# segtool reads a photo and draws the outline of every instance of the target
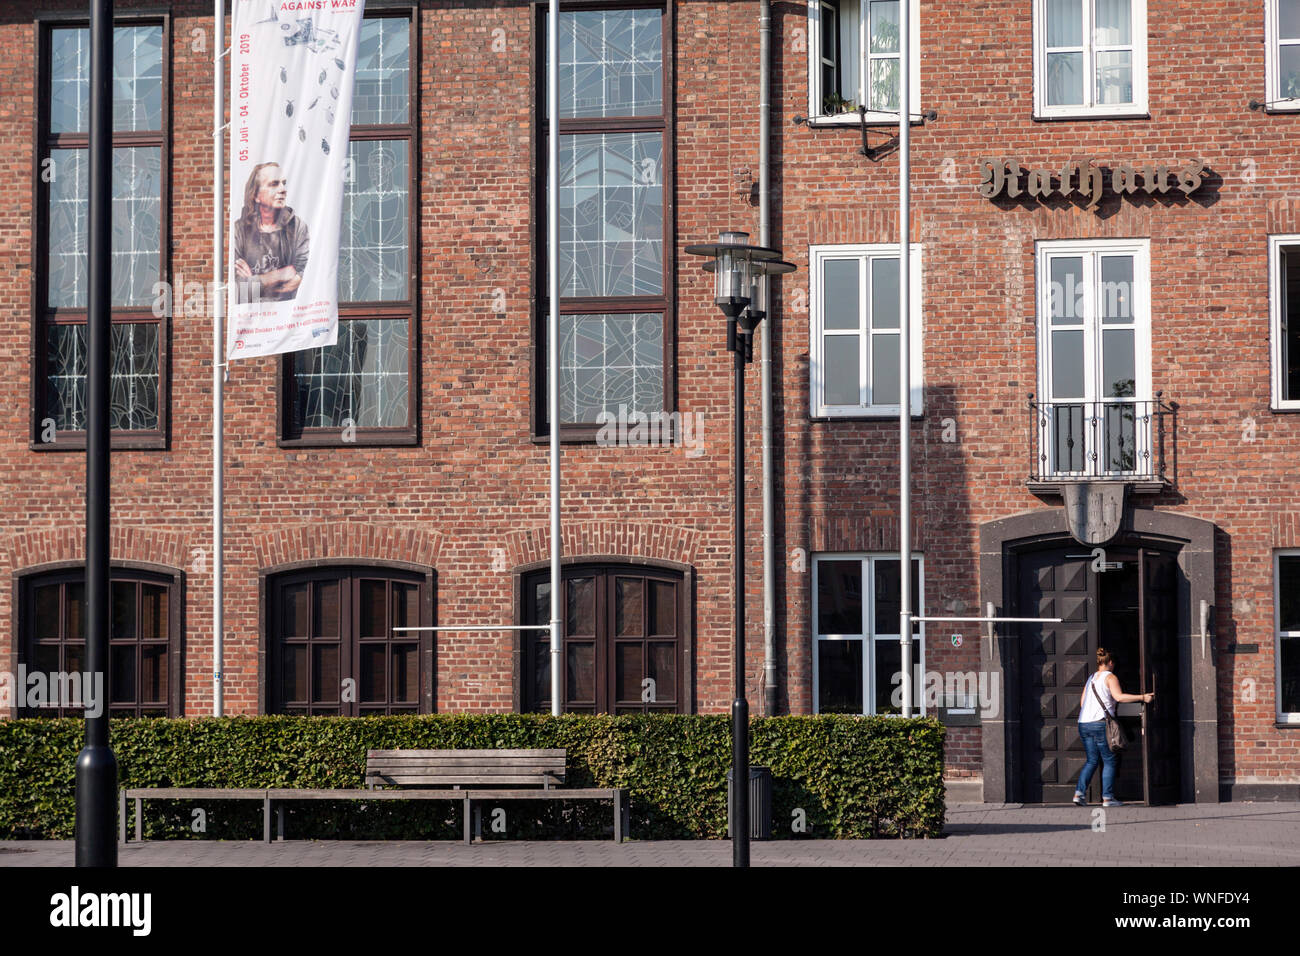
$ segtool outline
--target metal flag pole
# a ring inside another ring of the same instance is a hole
[[[562,712],[562,637],[561,610],[563,597],[561,567],[559,400],[559,184],[559,107],[558,76],[559,0],[549,0],[547,41],[548,145],[547,205],[548,328],[548,407],[550,462],[550,515],[551,573],[550,615],[551,713],[556,716]]]
[[[911,557],[912,540],[910,486],[911,476],[910,435],[910,349],[910,67],[910,0],[899,0],[900,82],[899,105],[899,222],[900,384],[899,388],[900,474],[900,653],[903,679],[902,716],[910,718],[913,706]]]
[[[212,584],[213,682],[213,716],[221,717],[224,711],[223,673],[224,659],[224,526],[223,522],[224,488],[223,422],[225,361],[223,353],[224,287],[224,235],[225,213],[223,204],[225,113],[223,61],[225,53],[224,0],[214,0],[213,191],[213,347],[212,370],[213,415],[212,432],[212,525],[213,541]]]
[[[110,639],[110,592],[111,402],[110,391],[111,353],[111,241],[113,0],[92,0],[90,12],[90,73],[87,334],[86,449],[86,671],[91,680],[102,679],[96,713],[87,707],[84,720],[85,738],[75,766],[75,864],[79,867],[117,867],[116,811],[117,763],[111,747],[108,702],[111,698]]]

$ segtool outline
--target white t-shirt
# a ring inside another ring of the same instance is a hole
[[[1108,687],[1106,679],[1095,680],[1098,676],[1111,673],[1098,671],[1091,676],[1084,690],[1084,699],[1078,719],[1080,723],[1102,721],[1106,718],[1101,705],[1096,698],[1098,694],[1112,717],[1117,715],[1115,700]],[[1092,687],[1097,689],[1097,694],[1093,693]]]

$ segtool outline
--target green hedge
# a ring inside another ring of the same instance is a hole
[[[730,762],[730,721],[726,715],[562,716],[486,714],[354,718],[252,717],[185,719],[114,719],[112,732],[121,788],[177,786],[338,788],[362,786],[367,749],[432,748],[443,749],[566,748],[570,786],[624,787],[629,791],[633,839],[725,838],[726,831],[726,775]],[[751,764],[771,768],[774,778],[773,835],[777,838],[859,838],[940,835],[944,819],[943,728],[935,719],[789,716],[751,720]],[[74,824],[74,762],[82,743],[83,722],[72,719],[0,720],[0,838],[71,838]],[[437,801],[290,803],[290,838],[405,839],[455,838],[459,833],[458,806]],[[261,805],[250,801],[155,801],[145,804],[146,835],[156,838],[261,838]],[[507,806],[508,837],[609,837],[612,813],[605,802],[515,801]],[[196,807],[203,809],[205,829],[195,834]],[[803,818],[807,829],[796,833],[795,821]],[[485,807],[484,836],[492,835]]]

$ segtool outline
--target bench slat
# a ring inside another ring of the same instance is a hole
[[[565,770],[555,768],[493,768],[475,767],[453,768],[425,767],[388,768],[367,768],[365,777],[388,776],[439,776],[449,778],[457,778],[469,776],[505,776],[562,779],[566,776]]]
[[[493,766],[502,765],[536,764],[549,766],[564,765],[568,762],[564,758],[514,757],[497,760],[481,757],[440,758],[436,757],[408,758],[373,757],[368,759],[367,764],[405,765],[410,764],[422,765],[431,764],[450,766],[477,765]]]
[[[138,788],[126,790],[127,799],[261,799],[266,793],[266,789],[177,788]]]
[[[371,760],[364,764],[370,769],[377,767],[390,767],[395,770],[417,770],[428,769],[449,771],[456,770],[516,770],[522,773],[552,773],[564,770],[564,761],[555,761],[517,760],[496,762],[481,760]]]
[[[558,800],[569,799],[613,799],[616,789],[559,789],[550,791],[534,790],[474,790],[466,791],[471,800],[510,800],[523,799],[527,800],[548,799]]]
[[[266,792],[272,800],[364,800],[377,799],[381,800],[402,799],[448,799],[461,800],[469,791],[462,790],[413,790],[409,791],[395,790],[345,789],[329,790],[291,789],[273,789]]]
[[[535,759],[542,758],[565,758],[567,754],[566,749],[541,749],[537,750],[367,750],[367,759],[395,757],[451,757],[498,758],[507,757]]]
[[[368,782],[392,784],[390,786],[425,787],[446,784],[465,786],[476,784],[485,784],[490,787],[494,787],[501,783],[531,784],[535,787],[541,787],[545,781],[536,777],[501,777],[497,774],[486,777],[470,774],[460,774],[450,777],[443,775],[408,774],[401,777],[367,777]]]

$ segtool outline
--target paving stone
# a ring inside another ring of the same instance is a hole
[[[755,866],[1143,866],[1166,865],[1217,866],[1300,866],[1300,805],[1239,803],[1111,809],[1104,831],[1093,831],[1089,814],[1077,807],[956,807],[949,810],[943,839],[881,841],[789,840],[752,843],[751,858]],[[728,841],[554,841],[506,842],[465,846],[461,843],[314,841],[278,843],[174,840],[121,846],[119,860],[122,866],[591,866],[729,866],[732,852]],[[73,841],[0,841],[0,866],[70,866],[73,860]]]

